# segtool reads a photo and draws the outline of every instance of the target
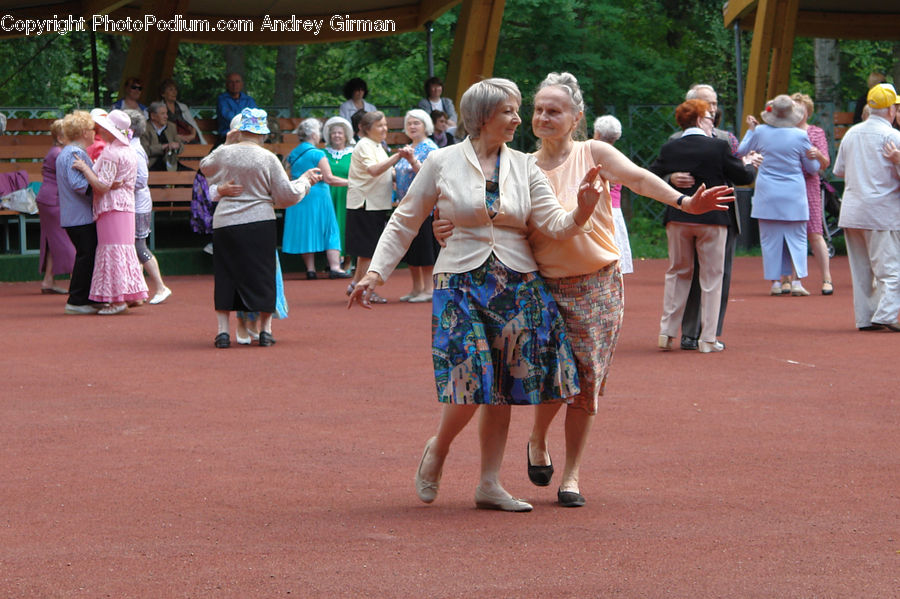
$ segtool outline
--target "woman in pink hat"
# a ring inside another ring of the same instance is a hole
[[[76,157],[72,167],[82,172],[94,190],[93,212],[97,227],[98,243],[89,299],[107,305],[97,313],[103,315],[116,314],[125,310],[129,303],[141,302],[147,298],[148,291],[134,246],[135,228],[135,206],[134,189],[137,171],[136,155],[130,147],[128,138],[130,119],[123,111],[113,110],[107,115],[93,116],[96,132],[106,145],[94,165],[93,169]]]

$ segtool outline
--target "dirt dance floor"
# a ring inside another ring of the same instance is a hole
[[[437,502],[425,506],[414,495],[413,477],[425,440],[434,432],[439,415],[430,368],[430,307],[397,303],[411,282],[406,271],[399,272],[384,289],[391,302],[372,311],[346,310],[342,281],[287,279],[290,318],[275,323],[276,346],[213,349],[212,279],[206,276],[170,278],[171,300],[116,316],[64,316],[61,297],[39,294],[39,283],[0,283],[2,310],[0,409],[0,597],[182,597],[563,598],[602,597],[879,598],[900,596],[900,399],[897,362],[900,334],[858,332],[854,327],[846,257],[834,260],[835,296],[769,297],[758,257],[738,259],[721,354],[656,350],[665,262],[641,261],[626,279],[627,306],[623,333],[582,472],[585,508],[557,508],[554,487],[536,488],[527,481],[525,447],[533,411],[515,407],[503,475],[508,490],[534,503],[534,512],[519,514],[475,510],[473,499],[478,469],[476,426],[466,428],[449,456]],[[562,465],[562,419],[553,428],[552,456]]]

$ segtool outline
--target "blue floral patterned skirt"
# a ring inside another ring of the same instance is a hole
[[[465,273],[441,273],[436,275],[432,306],[433,362],[439,402],[460,404],[531,405],[547,402],[560,402],[579,393],[576,365],[563,322],[556,304],[537,273],[518,273],[507,268],[492,254],[481,267]]]

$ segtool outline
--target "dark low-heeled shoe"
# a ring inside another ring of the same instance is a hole
[[[681,350],[698,350],[698,339],[686,335],[682,335],[680,343]]]
[[[271,333],[263,331],[259,332],[259,337],[258,344],[261,346],[270,346],[275,344],[276,342]]]
[[[584,506],[586,501],[584,496],[577,492],[558,490],[558,502],[561,507],[580,507]]]
[[[344,271],[329,270],[329,279],[341,279],[352,278],[354,274]]]
[[[306,279],[309,280],[315,280],[318,278],[317,275],[316,271],[309,270],[311,271],[307,271]]]
[[[226,348],[230,347],[230,338],[229,333],[222,332],[224,333],[220,333],[215,337],[214,344],[216,348]]]
[[[554,472],[554,468],[552,462],[548,465],[532,465],[530,458],[530,443],[527,443],[526,447],[527,457],[527,470],[529,479],[535,486],[548,486],[552,478]]]

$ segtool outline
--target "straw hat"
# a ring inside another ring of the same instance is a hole
[[[793,127],[803,121],[806,117],[804,108],[794,103],[790,96],[782,94],[767,102],[765,110],[761,114],[762,121],[773,127]]]
[[[125,112],[120,110],[114,110],[107,114],[102,111],[92,111],[92,119],[96,125],[99,125],[110,133],[119,141],[127,145],[129,142],[128,132],[131,125],[131,120]]]

